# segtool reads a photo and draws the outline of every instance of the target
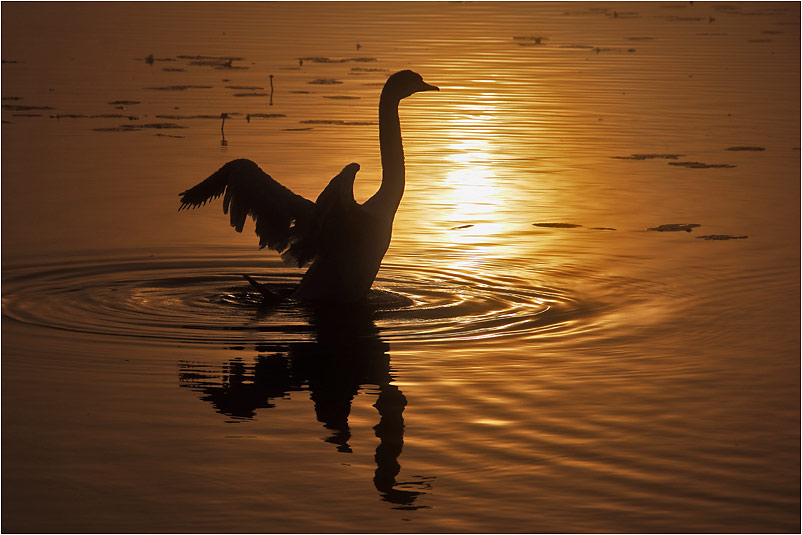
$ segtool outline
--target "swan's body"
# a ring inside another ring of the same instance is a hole
[[[348,165],[332,180],[314,202],[295,194],[274,180],[250,160],[242,159],[229,162],[201,183],[181,193],[181,209],[197,207],[223,194],[223,211],[230,214],[231,225],[240,233],[248,214],[254,219],[261,247],[268,247],[280,252],[285,260],[293,260],[300,268],[312,262],[292,297],[307,301],[348,302],[362,299],[372,285],[391,240],[393,220],[403,195],[405,183],[405,168],[398,110],[400,100],[416,92],[439,89],[424,82],[419,74],[410,71],[401,71],[389,77],[382,91],[379,107],[380,144],[383,176],[381,186],[374,196],[361,205],[354,200],[353,185],[359,165],[354,163]]]

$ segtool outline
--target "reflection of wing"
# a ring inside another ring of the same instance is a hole
[[[299,265],[303,265],[329,250],[339,249],[342,240],[347,238],[353,231],[353,218],[359,208],[354,199],[353,190],[353,185],[356,173],[359,169],[359,164],[351,163],[335,176],[317,198],[314,211],[310,219],[301,221],[293,228],[290,248],[283,254],[294,257]]]
[[[181,209],[198,207],[224,194],[223,205],[223,213],[230,213],[231,224],[238,232],[242,231],[246,218],[249,214],[257,224],[255,230],[260,239],[260,248],[267,247],[280,252],[286,250],[289,245],[292,226],[311,218],[315,208],[314,203],[294,193],[274,180],[253,162],[246,159],[238,159],[227,163],[212,175],[197,185],[181,193]]]

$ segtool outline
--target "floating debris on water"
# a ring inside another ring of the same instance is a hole
[[[115,101],[108,102],[109,105],[134,105],[142,103],[140,101],[126,100],[117,100]]]
[[[664,224],[656,227],[647,228],[646,231],[672,232],[680,231],[691,232],[693,228],[700,227],[700,224]]]
[[[384,68],[379,68],[359,67],[352,67],[350,70],[354,72],[385,72],[388,70]]]
[[[316,63],[336,63],[359,62],[373,62],[378,61],[377,58],[362,57],[346,58],[334,59],[326,57],[304,57],[299,59],[299,63],[302,67],[303,62],[306,61]]]
[[[26,113],[12,113],[12,117],[42,117],[42,114]]]
[[[299,128],[285,128],[281,130],[283,131],[304,131],[313,130],[313,128],[311,127],[303,127]]]
[[[164,119],[178,120],[189,119],[219,119],[221,115],[211,115],[207,114],[197,115],[171,115],[159,114],[154,116],[157,118]]]
[[[91,129],[94,131],[103,132],[129,132],[142,130],[136,125],[122,125],[117,127],[100,127]]]
[[[236,93],[231,96],[235,97],[262,97],[269,96],[269,94],[264,92],[252,92],[248,93]]]
[[[737,146],[733,147],[730,147],[724,150],[733,151],[762,151],[766,150],[766,149],[762,147],[752,146]]]
[[[22,63],[21,61],[15,60],[7,60],[3,59],[2,62],[2,64],[13,64]]]
[[[614,159],[637,160],[660,159],[676,159],[685,155],[680,154],[658,154],[633,154],[629,156],[613,156]]]
[[[451,230],[463,229],[472,227],[475,225],[471,224],[466,224],[457,226],[451,228]]]
[[[330,78],[319,78],[307,82],[308,84],[321,85],[331,85],[342,84],[343,82],[339,80]]]
[[[51,115],[50,118],[61,119],[96,119],[115,118],[117,119],[126,118],[131,121],[140,119],[136,116],[120,114],[97,114],[93,115],[81,114],[57,114],[55,115]]]
[[[136,61],[143,61],[148,64],[152,65],[156,62],[166,62],[177,61],[173,58],[156,58],[151,54],[150,54],[144,58],[135,58]]]
[[[363,126],[369,126],[376,125],[376,122],[362,121],[329,120],[303,120],[299,123],[304,124],[336,125]]]
[[[542,45],[544,40],[548,40],[548,38],[540,36],[514,36],[512,40],[519,41],[524,41],[522,42],[518,42],[519,46],[537,46]]]
[[[711,240],[722,241],[720,240],[743,239],[747,239],[749,236],[741,236],[727,235],[716,234],[710,235],[696,236],[697,239]]]
[[[178,55],[177,58],[187,60],[206,61],[204,60],[215,61],[242,61],[246,59],[242,57],[226,56],[216,56],[194,55]]]
[[[262,91],[266,88],[263,87],[257,86],[244,86],[232,85],[228,85],[224,88],[235,90],[250,91]]]
[[[236,66],[232,63],[236,61],[244,61],[246,58],[229,56],[211,56],[197,55],[193,56],[187,55],[181,55],[177,57],[183,60],[187,60],[189,65],[194,66],[206,66],[218,69],[237,69],[241,70],[250,68],[243,66]]]
[[[277,113],[252,113],[248,115],[252,118],[271,118],[286,117],[286,115],[285,114]]]
[[[296,94],[310,94],[310,92],[305,90],[292,90],[294,91],[289,91],[289,93]]]
[[[156,133],[155,136],[162,137],[174,138],[178,138],[182,139],[186,136],[174,135],[160,133]]]
[[[188,127],[180,125],[173,123],[148,123],[146,124],[136,125],[140,128],[163,129],[183,129]]]
[[[700,162],[668,162],[668,165],[678,166],[690,168],[733,168],[737,166],[728,164],[707,164]]]
[[[331,96],[324,96],[322,97],[328,99],[343,100],[354,100],[362,98],[360,97],[352,96],[338,95],[335,95]]]
[[[173,123],[146,123],[148,124],[122,125],[117,127],[97,128],[91,129],[94,131],[101,131],[105,132],[118,131],[138,131],[144,129],[183,129],[187,127]]]
[[[578,224],[564,223],[559,223],[550,222],[546,223],[533,223],[534,226],[548,228],[578,228],[583,226]]]
[[[632,37],[626,37],[625,40],[634,41],[649,41],[654,40],[654,37],[644,36],[636,36]]]
[[[590,227],[591,230],[611,231],[616,231],[617,229],[609,227]]]
[[[213,86],[199,85],[175,85],[171,86],[151,87],[143,88],[147,90],[170,91],[184,91],[190,89],[211,89]]]
[[[186,69],[173,67],[166,67],[161,69],[164,71],[167,72],[186,72]]]
[[[24,105],[2,104],[2,109],[6,110],[15,111],[21,111],[44,110],[51,110],[55,108],[49,106],[40,106]]]

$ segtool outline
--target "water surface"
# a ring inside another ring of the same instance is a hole
[[[3,527],[12,532],[783,532],[799,530],[799,101],[799,5],[791,3],[315,3],[3,4],[2,248]],[[375,191],[380,175],[376,107],[385,77],[402,68],[413,68],[442,91],[412,96],[401,104],[408,181],[392,242],[367,304],[341,309],[262,305],[240,274],[290,288],[302,274],[259,249],[251,227],[236,235],[216,204],[179,214],[177,194],[236,157],[251,158],[293,191],[313,199],[346,162],[360,162],[355,195],[362,202]]]

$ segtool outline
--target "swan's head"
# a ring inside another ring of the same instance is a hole
[[[420,74],[410,70],[404,70],[395,73],[389,77],[382,92],[399,99],[405,98],[417,92],[426,91],[439,91],[439,88],[424,82]]]

